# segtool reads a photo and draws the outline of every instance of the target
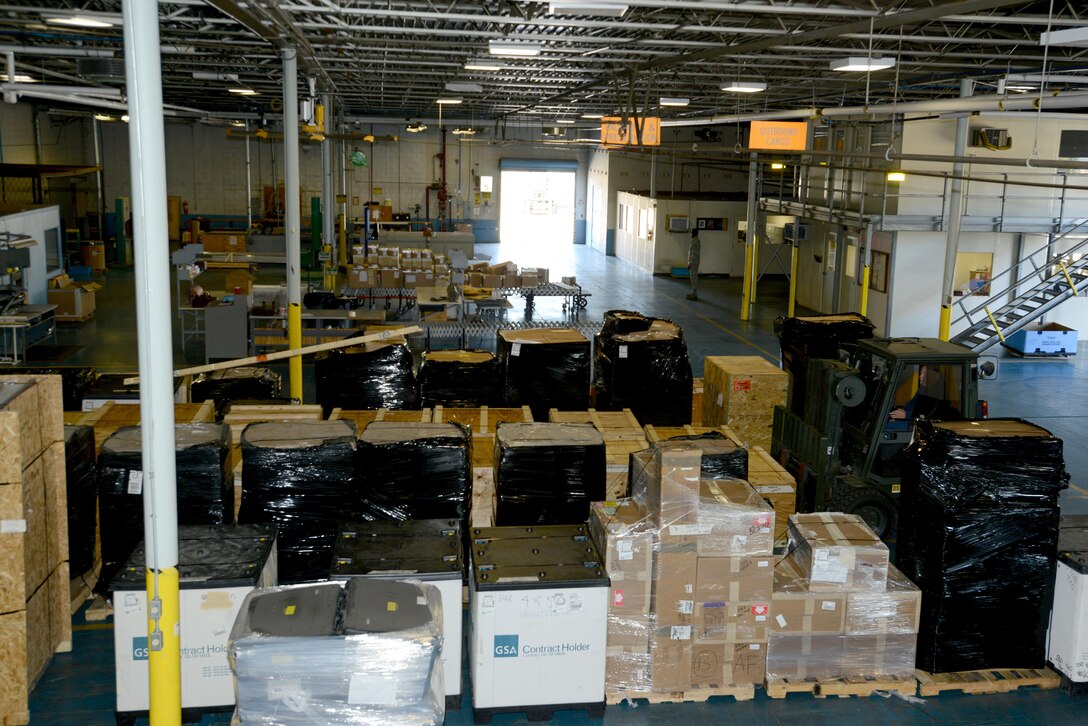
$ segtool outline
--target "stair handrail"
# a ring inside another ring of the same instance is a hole
[[[1005,287],[995,292],[992,289],[995,281],[1007,276],[1011,277],[1012,272],[1018,270],[1025,262],[1034,264],[1034,258],[1040,253],[1044,254],[1043,266],[1035,265],[1037,271],[1055,262],[1088,246],[1088,237],[1085,237],[1080,243],[1052,258],[1047,255],[1051,245],[1039,249],[1025,256],[1003,271],[992,275],[988,283],[991,293],[985,296],[970,294],[964,296],[955,303],[964,313],[952,321],[952,327],[965,320],[974,325],[972,316],[984,311],[984,308],[990,307],[992,301],[1011,292],[1018,292],[1014,297],[1018,297],[1020,288],[1028,282],[1037,279],[1035,274],[1022,275]],[[1068,236],[1077,230],[1088,225],[1088,218],[1085,218],[1064,232],[1052,241],[1057,242]],[[977,298],[982,298],[978,305],[968,311],[965,301],[969,298]],[[1033,281],[1031,287],[1037,285],[1039,281]],[[1039,278],[1040,282],[1046,278]]]

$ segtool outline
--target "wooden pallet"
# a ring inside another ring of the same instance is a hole
[[[94,317],[94,310],[82,316],[68,315],[55,315],[54,318],[58,323],[68,323],[81,324]]]
[[[224,415],[223,423],[230,425],[233,444],[237,446],[241,443],[242,433],[246,426],[252,423],[295,421],[320,421],[324,418],[322,406],[318,405],[268,404],[246,404],[236,405],[232,404]]]
[[[436,406],[433,411],[432,420],[437,423],[454,422],[469,426],[472,432],[472,467],[490,467],[494,465],[495,429],[499,423],[533,423],[531,409],[527,406],[516,408],[451,408]]]
[[[926,697],[935,696],[946,691],[961,691],[968,694],[984,694],[1005,693],[1028,687],[1044,690],[1059,688],[1061,684],[1061,676],[1049,668],[1041,669],[994,669],[933,674],[917,669],[915,674],[919,684],[919,695]]]
[[[836,697],[867,697],[877,693],[897,692],[906,695],[913,695],[917,688],[917,681],[912,677],[890,676],[849,676],[832,678],[793,678],[768,680],[766,684],[767,695],[773,699],[781,699],[792,693],[802,693],[809,694],[817,698]]]
[[[606,704],[611,705],[617,705],[627,701],[635,702],[640,701],[651,704],[703,703],[715,697],[730,697],[736,701],[748,701],[754,698],[755,686],[750,684],[737,685],[709,688],[701,688],[675,692],[619,692],[606,694]]]
[[[549,413],[549,422],[556,423],[590,423],[603,433],[608,429],[640,429],[641,425],[630,409],[624,409],[620,411],[599,411],[592,409],[585,411],[560,411],[552,408]]]

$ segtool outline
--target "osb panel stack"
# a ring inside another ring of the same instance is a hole
[[[76,425],[89,425],[95,429],[95,443],[96,455],[100,451],[102,443],[121,427],[140,425],[140,405],[134,404],[107,402],[103,406],[82,414],[77,421],[67,421]],[[175,423],[209,423],[215,420],[214,401],[207,401],[199,404],[183,403],[175,403]]]
[[[25,724],[29,722],[28,695],[47,666],[53,653],[71,650],[71,626],[69,612],[69,577],[67,557],[67,514],[61,382],[60,376],[0,376],[0,685],[0,724]]]
[[[703,413],[704,378],[693,378],[692,414],[691,422],[695,425],[701,425]]]
[[[630,408],[619,411],[599,411],[592,409],[585,411],[560,411],[552,408],[549,413],[549,421],[553,423],[591,423],[605,438],[606,449],[606,495],[608,500],[614,500],[626,497],[628,493],[629,454],[634,452],[643,450],[649,447],[644,431]]]
[[[529,406],[518,408],[448,408],[441,406],[435,406],[432,419],[436,423],[453,422],[468,426],[472,433],[472,464],[474,468],[483,467],[492,468],[494,464],[495,432],[498,423],[534,423]]]
[[[774,405],[786,406],[789,374],[759,356],[713,356],[705,358],[704,371],[703,426],[729,426],[748,445],[770,448]]]
[[[753,488],[770,503],[775,510],[775,541],[785,540],[789,514],[796,513],[796,483],[794,478],[761,446],[754,446],[749,449],[748,464],[748,479]]]

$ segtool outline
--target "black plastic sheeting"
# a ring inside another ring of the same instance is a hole
[[[348,420],[318,422],[268,423],[249,424],[242,433],[242,498],[239,516],[239,523],[274,523],[278,525],[277,548],[279,582],[291,583],[326,579],[340,521],[349,517],[353,505],[356,438],[354,424]]]
[[[1062,441],[1032,424],[1014,419],[994,419],[979,423],[992,435],[967,435],[926,420],[919,421],[904,464],[895,564],[923,591],[921,626],[918,641],[918,667],[931,673],[1009,667],[1040,668],[1046,665],[1046,637],[1053,594],[1060,515],[1057,499],[1069,480],[1064,466]],[[1024,436],[1016,430],[1041,432],[1043,436]]]
[[[783,368],[791,374],[790,410],[798,416],[803,415],[808,360],[816,358],[828,358],[838,360],[840,348],[850,354],[856,348],[858,340],[872,338],[875,326],[869,319],[857,313],[838,314],[797,317],[778,317],[774,322],[774,330],[780,340]]]
[[[314,360],[317,402],[322,405],[326,416],[336,407],[349,410],[398,409],[419,409],[412,354],[405,343],[383,342],[379,343],[366,343],[356,347],[339,349],[318,353]],[[361,330],[355,337],[366,334]]]
[[[503,406],[503,392],[498,358],[484,351],[472,350],[468,351],[442,351],[436,355],[424,354],[418,373],[419,396],[421,408],[432,408],[439,405],[446,407],[479,408],[483,406],[498,407]],[[450,357],[458,353],[466,353],[461,360]]]
[[[97,524],[97,496],[95,462],[95,440],[93,426],[64,426],[68,528],[68,556],[72,578],[81,576],[93,567],[95,559],[95,539]]]
[[[93,367],[73,366],[29,366],[25,367],[4,367],[2,371],[4,375],[60,375],[62,379],[62,387],[63,407],[64,411],[82,411],[83,396],[93,388],[97,379],[97,375]]]
[[[642,425],[677,426],[691,423],[692,410],[692,372],[682,328],[669,321],[643,317],[641,322],[626,310],[620,317],[615,310],[605,315],[605,324],[596,340],[595,394],[594,405],[598,410],[621,410],[629,407]],[[643,329],[626,332],[618,331],[641,326],[644,322]]]
[[[588,519],[590,502],[604,500],[606,496],[606,462],[604,441],[592,426],[580,424],[504,424],[498,425],[496,465],[496,526],[521,526],[582,524]]]
[[[357,518],[368,521],[383,520],[456,519],[466,528],[472,493],[471,437],[469,428],[456,423],[434,424],[419,424],[392,422],[373,422],[364,429],[358,443],[357,458],[357,474],[358,496],[356,507]]]
[[[216,420],[221,422],[230,403],[244,400],[261,401],[270,401],[280,396],[281,384],[281,376],[265,367],[242,367],[211,372],[195,377],[190,388],[191,402],[200,403],[210,399],[214,401],[216,406]]]
[[[98,487],[103,573],[99,581],[108,583],[113,574],[128,558],[143,538],[143,504],[142,445],[139,425],[121,428],[102,444],[98,462]],[[179,525],[221,524],[234,522],[234,489],[229,457],[231,445],[230,429],[224,424],[176,424],[175,429],[176,447],[177,513]]]
[[[590,386],[590,343],[589,339],[567,342],[520,342],[507,340],[500,331],[496,342],[504,386],[504,404],[511,407],[530,406],[534,419],[546,422],[550,409],[583,411],[589,408]],[[544,333],[545,337],[558,331],[549,330]]]
[[[653,447],[659,449],[682,445],[694,445],[700,448],[702,453],[700,477],[704,479],[737,479],[748,480],[748,449],[740,446],[720,432],[709,432],[704,434],[685,436],[677,436],[661,442],[656,442]]]

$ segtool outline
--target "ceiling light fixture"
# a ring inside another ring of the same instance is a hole
[[[192,78],[195,80],[232,81],[237,83],[239,80],[238,74],[230,73],[220,73],[200,71],[192,72]]]
[[[435,102],[440,105],[457,105],[463,103],[463,99],[459,98],[438,98]]]
[[[514,42],[491,40],[489,43],[489,53],[492,55],[514,57],[531,57],[538,56],[541,52],[541,44],[524,42]]]
[[[94,119],[101,122],[106,122],[115,120],[111,116],[103,114],[95,114]]]
[[[685,107],[689,105],[689,99],[685,98],[667,97],[662,97],[658,100],[661,107]]]
[[[464,136],[474,136],[478,131],[474,128],[468,127],[470,128],[456,128],[451,132],[455,135]]]
[[[886,177],[888,182],[901,182],[905,181],[906,177],[905,173],[901,171],[892,171],[887,173]]]
[[[586,119],[603,119],[605,114],[597,113],[585,113],[581,114],[581,118]]]
[[[37,82],[32,77],[24,74],[15,74],[13,82],[18,83],[30,83]],[[7,74],[0,74],[0,82],[9,82],[9,78]]]
[[[599,2],[588,2],[581,0],[558,0],[549,3],[549,14],[554,15],[560,14],[622,18],[627,12],[630,6]]]
[[[480,60],[472,60],[467,62],[464,67],[465,70],[480,71],[498,71],[502,69],[501,63],[491,62]]]
[[[252,89],[243,87],[233,87],[228,89],[229,92],[237,95],[248,96],[259,95],[258,92]]]
[[[114,27],[115,22],[112,22],[113,18],[103,15],[80,14],[82,15],[60,15],[44,17],[45,22],[49,24],[86,28],[105,28]]]
[[[779,162],[775,162],[770,164],[770,169],[773,171],[780,171],[786,169],[786,164]]]
[[[866,72],[883,70],[893,68],[896,64],[896,59],[892,58],[876,57],[872,58],[860,57],[850,57],[832,61],[830,65],[831,69],[836,71],[857,72]]]
[[[476,83],[460,82],[449,82],[445,84],[445,90],[460,93],[479,93],[483,90],[481,85]]]
[[[722,91],[740,93],[758,93],[766,90],[767,84],[763,82],[745,82],[735,81],[724,84],[720,87]]]
[[[128,115],[122,115],[121,117],[121,121],[127,124],[130,120],[130,116]]]
[[[230,122],[231,127],[245,128],[247,122],[236,120]]]
[[[406,131],[413,133],[420,133],[426,130],[427,126],[421,122],[417,122],[415,123],[411,123],[406,126]]]
[[[555,123],[559,124],[570,125],[575,124],[575,119],[562,118],[560,119],[556,119]]]

